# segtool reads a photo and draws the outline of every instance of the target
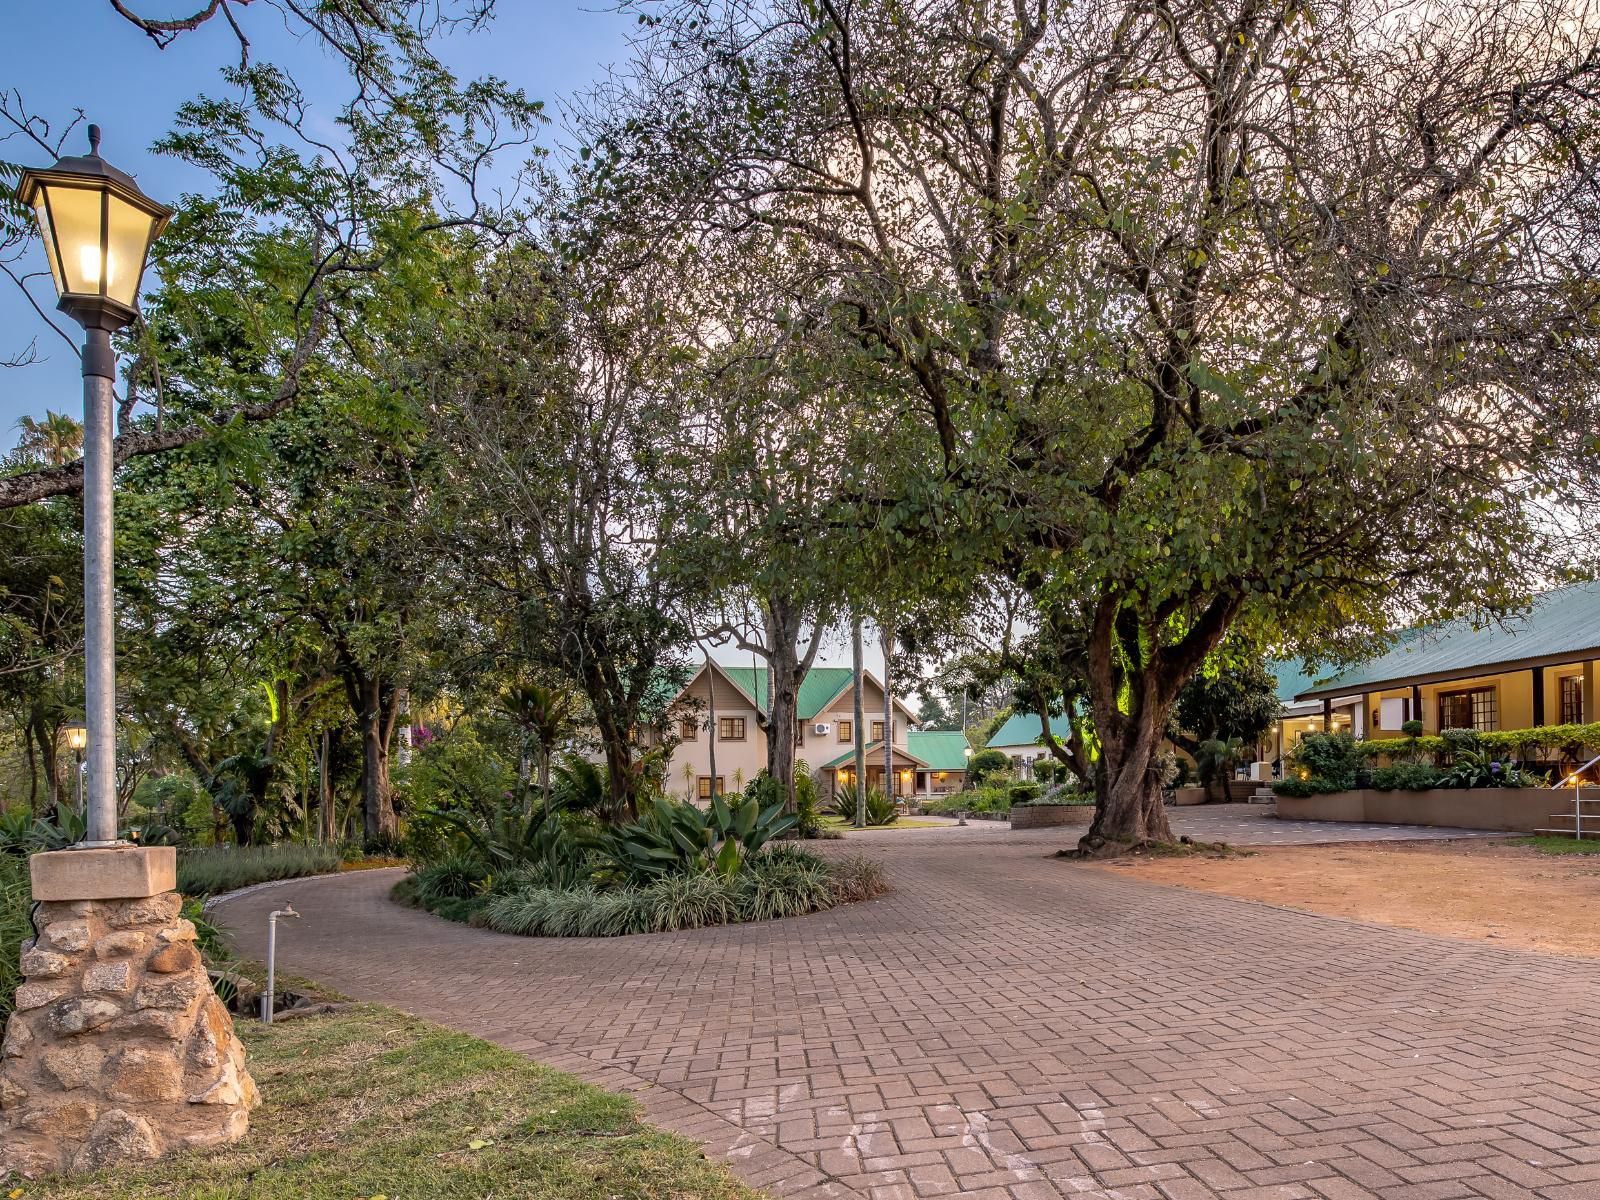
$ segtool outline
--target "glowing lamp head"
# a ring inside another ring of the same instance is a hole
[[[34,210],[59,298],[59,307],[87,327],[116,328],[131,322],[137,314],[137,300],[149,248],[169,222],[173,211],[141,193],[133,179],[99,157],[99,128],[91,124],[89,155],[64,157],[48,169],[23,171],[17,197]]]
[[[80,722],[71,722],[64,727],[65,740],[68,748],[79,753],[87,747],[87,730],[84,724]]]

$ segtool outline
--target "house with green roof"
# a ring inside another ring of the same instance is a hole
[[[1000,750],[1010,758],[1020,777],[1030,777],[1032,764],[1041,757],[1048,757],[1051,753],[1043,744],[1044,724],[1039,714],[1033,711],[1019,711],[1012,714],[991,736],[986,744],[986,748]],[[1060,715],[1051,717],[1049,727],[1052,735],[1061,741],[1069,737],[1069,726],[1066,716]]]
[[[765,668],[710,663],[699,666],[673,702],[677,725],[671,732],[677,739],[667,768],[667,788],[695,799],[708,800],[711,794],[738,790],[765,767],[767,759],[768,680]],[[796,758],[818,772],[828,788],[849,786],[854,780],[854,674],[850,667],[813,667],[803,679],[797,696]],[[910,732],[916,714],[897,697],[889,737],[893,759],[892,793],[910,796],[947,768],[930,766],[933,761],[949,762],[948,750],[924,740],[918,743],[930,758],[914,752],[910,739],[927,737]],[[884,787],[884,691],[872,672],[862,672],[863,732],[869,743],[866,777],[868,787]],[[710,775],[713,746],[716,760],[716,780]]]
[[[1319,710],[1297,721],[1315,728],[1347,728],[1359,737],[1383,738],[1400,736],[1404,722],[1419,719],[1428,735],[1444,729],[1507,730],[1596,721],[1597,672],[1600,668],[1600,582],[1586,582],[1551,590],[1536,597],[1525,612],[1498,624],[1479,625],[1463,620],[1415,628],[1401,635],[1387,651],[1346,670],[1317,680],[1301,679],[1292,698],[1297,707]]]

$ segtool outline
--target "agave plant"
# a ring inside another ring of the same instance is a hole
[[[727,880],[738,873],[749,856],[793,827],[797,818],[783,813],[781,801],[763,808],[748,802],[733,809],[722,797],[716,796],[707,810],[657,797],[639,821],[617,828],[606,838],[605,851],[618,870],[634,881],[647,882],[667,876],[713,871]]]

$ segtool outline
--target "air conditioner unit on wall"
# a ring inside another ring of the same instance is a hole
[[[813,728],[814,734],[818,736],[824,736],[830,733],[832,728],[830,723],[825,722],[817,722]]]

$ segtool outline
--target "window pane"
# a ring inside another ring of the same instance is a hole
[[[99,191],[51,183],[46,189],[54,229],[60,244],[61,264],[67,291],[82,294],[100,294],[100,257],[101,195]],[[116,275],[116,264],[113,264],[113,281]]]

